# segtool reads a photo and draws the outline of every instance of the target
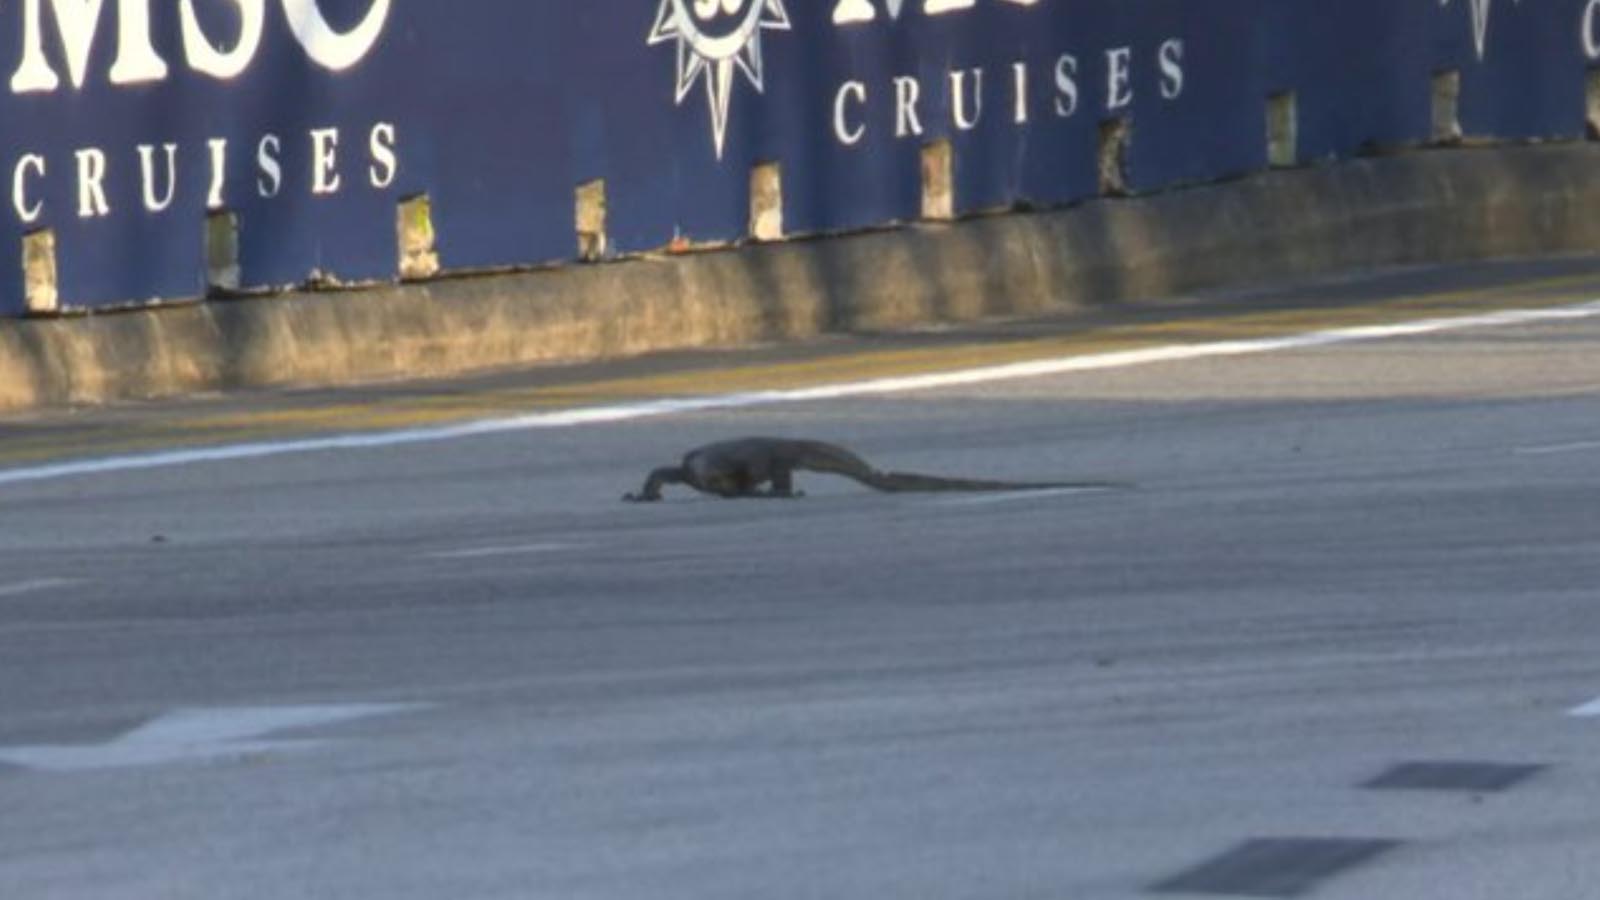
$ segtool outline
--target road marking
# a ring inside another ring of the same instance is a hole
[[[1394,765],[1361,785],[1364,789],[1389,790],[1459,791],[1474,793],[1485,793],[1506,791],[1547,770],[1548,765],[1460,761],[1414,761]]]
[[[1600,441],[1585,441],[1542,446],[1518,447],[1514,451],[1517,455],[1551,455],[1573,453],[1600,450]]]
[[[1115,489],[1104,487],[1069,487],[1071,488],[1029,489],[946,498],[936,501],[935,505],[947,507],[980,507],[1054,498],[1073,495],[1106,492]]]
[[[572,549],[572,545],[546,542],[517,545],[474,547],[428,553],[427,558],[447,560],[474,559],[552,553]]]
[[[578,408],[440,425],[276,441],[265,441],[62,462],[0,470],[0,486],[83,476],[255,459],[294,454],[384,448],[530,431],[624,422],[689,413],[733,410],[792,403],[902,393],[1205,359],[1247,356],[1488,328],[1557,323],[1600,317],[1600,299],[1582,304],[1425,319],[1385,325],[1344,327],[1273,337],[1172,345],[1041,359],[934,373],[889,377],[795,389],[775,389]]]
[[[1190,870],[1150,888],[1151,892],[1282,898],[1301,897],[1340,875],[1369,863],[1401,846],[1402,842],[1386,839],[1303,838],[1294,837],[1249,840]]]
[[[1600,697],[1591,702],[1574,708],[1569,713],[1571,716],[1583,718],[1600,718]]]
[[[51,578],[41,578],[0,585],[0,598],[11,598],[70,586],[83,583],[77,579]]]
[[[327,745],[330,741],[301,739],[261,740],[265,735],[286,730],[330,725],[424,708],[417,704],[357,704],[312,706],[211,708],[184,709],[165,714],[102,745],[81,745],[0,747],[0,762],[46,772],[80,772],[181,763],[197,763],[275,751],[305,750]]]

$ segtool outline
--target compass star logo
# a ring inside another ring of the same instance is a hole
[[[742,73],[759,94],[764,92],[763,31],[791,31],[790,21],[782,0],[662,0],[647,45],[676,41],[677,54],[676,103],[681,106],[700,80],[704,81],[709,104],[717,158],[722,158],[727,132],[731,98],[737,74]]]
[[[1480,61],[1485,58],[1489,27],[1489,19],[1493,0],[1467,0],[1470,4],[1474,38],[1477,54]],[[1450,5],[1453,0],[1439,0],[1440,7]],[[1519,5],[1521,0],[1515,0]]]

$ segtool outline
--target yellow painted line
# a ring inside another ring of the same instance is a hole
[[[361,403],[307,403],[303,406],[238,413],[180,413],[167,420],[118,428],[97,422],[80,429],[57,427],[36,437],[10,435],[0,447],[0,465],[22,465],[66,459],[147,453],[176,448],[204,448],[298,436],[353,434],[446,425],[520,414],[606,406],[656,399],[688,398],[798,389],[1163,347],[1259,339],[1358,326],[1381,326],[1420,319],[1464,315],[1487,308],[1513,310],[1558,307],[1600,295],[1600,274],[1554,278],[1512,285],[1415,295],[1360,305],[1282,309],[1203,315],[1173,311],[1179,318],[1147,323],[1113,326],[1039,338],[989,337],[962,343],[841,353],[793,362],[738,365],[569,384],[488,390],[468,395],[392,397]],[[1561,292],[1562,287],[1588,285],[1586,292]]]

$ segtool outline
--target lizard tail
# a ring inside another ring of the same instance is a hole
[[[960,492],[1089,489],[1111,489],[1130,486],[1111,482],[1017,482],[952,478],[913,473],[880,471],[855,453],[835,445],[810,441],[797,443],[802,449],[799,467],[818,472],[841,475],[855,480],[878,491],[896,493],[923,492]]]
[[[1107,489],[1124,488],[1128,485],[1111,482],[1017,482],[950,478],[913,473],[895,472],[874,472],[872,478],[865,480],[868,485],[878,490],[888,492],[962,492],[1091,489]]]

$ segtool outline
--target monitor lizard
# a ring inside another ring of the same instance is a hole
[[[748,437],[709,444],[689,451],[678,465],[653,469],[639,492],[624,495],[625,502],[660,502],[664,485],[684,484],[698,491],[728,499],[761,497],[786,498],[804,496],[794,488],[793,473],[800,470],[840,475],[882,492],[1009,491],[1112,488],[1125,486],[1109,482],[1017,482],[952,478],[912,473],[881,471],[846,448],[818,441],[768,437]]]

